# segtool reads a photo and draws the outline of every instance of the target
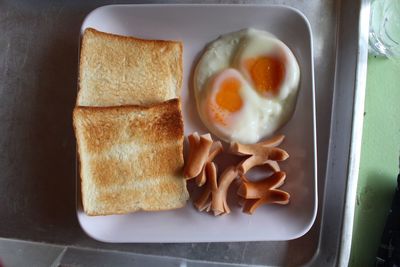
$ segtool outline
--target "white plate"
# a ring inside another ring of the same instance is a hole
[[[286,182],[282,189],[290,193],[292,202],[286,206],[275,205],[261,206],[252,216],[242,213],[239,207],[231,203],[232,214],[216,217],[196,211],[190,202],[184,209],[151,213],[141,212],[123,215],[91,217],[86,215],[78,204],[77,211],[80,224],[86,233],[95,239],[107,242],[199,242],[288,240],[302,236],[309,230],[315,219],[317,207],[315,103],[314,96],[313,58],[311,30],[308,21],[299,11],[283,6],[259,5],[113,5],[99,8],[89,14],[82,25],[81,32],[88,27],[111,33],[154,39],[182,40],[184,44],[184,81],[182,91],[183,115],[186,135],[196,131],[202,133],[207,132],[198,117],[195,107],[194,98],[190,91],[190,79],[195,60],[206,44],[222,34],[250,27],[268,31],[274,34],[290,47],[298,60],[301,72],[301,83],[295,113],[287,125],[279,131],[287,136],[282,146],[290,154],[290,158],[282,165],[282,169],[287,172]],[[78,190],[78,203],[80,194]]]

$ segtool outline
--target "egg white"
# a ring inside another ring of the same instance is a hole
[[[286,45],[271,34],[267,32],[253,29],[246,29],[224,35],[211,43],[207,46],[196,67],[194,75],[194,93],[196,100],[198,113],[205,126],[214,134],[226,142],[235,141],[243,143],[256,143],[261,139],[272,134],[289,120],[294,110],[299,82],[300,76],[300,71],[296,59],[290,50]],[[207,111],[207,100],[210,96],[210,80],[223,70],[234,67],[241,73],[245,81],[240,94],[244,104],[242,110],[236,115],[234,120],[226,127],[216,124],[210,118]],[[246,58],[267,54],[279,54],[283,54],[285,59],[284,63],[286,72],[278,95],[272,98],[267,98],[260,95],[252,86],[252,82],[240,65],[242,60]]]
[[[299,83],[300,71],[295,57],[290,49],[281,41],[274,36],[266,32],[253,29],[249,29],[247,34],[242,39],[235,53],[232,65],[241,71],[245,78],[251,82],[250,76],[244,66],[244,61],[247,59],[256,57],[262,55],[269,55],[278,58],[285,65],[285,73],[279,89],[279,94],[274,98],[281,100],[287,98],[289,94],[297,89]]]

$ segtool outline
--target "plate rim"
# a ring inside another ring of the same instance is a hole
[[[314,59],[314,43],[311,25],[306,16],[299,10],[293,7],[281,4],[255,3],[239,3],[235,4],[229,3],[209,3],[205,4],[195,3],[140,3],[136,4],[110,4],[97,7],[88,13],[83,20],[80,29],[78,44],[78,72],[77,76],[78,80],[77,87],[77,91],[79,91],[79,73],[80,51],[80,46],[83,32],[88,27],[85,27],[86,23],[94,14],[103,10],[116,7],[143,8],[193,8],[218,7],[243,8],[255,7],[270,8],[275,8],[289,10],[299,16],[305,23],[309,35],[310,47],[310,63],[312,107],[313,141],[312,139],[313,151],[313,167],[314,177],[313,181],[314,199],[314,206],[312,214],[302,230],[297,232],[289,238],[277,238],[267,239],[263,238],[257,239],[231,239],[200,241],[193,240],[187,241],[176,240],[172,241],[159,241],[165,243],[186,243],[209,242],[240,242],[263,241],[287,241],[299,238],[306,234],[312,227],[315,223],[319,205],[318,192],[318,166],[316,116],[316,101],[315,82]],[[81,220],[81,216],[93,217],[85,214],[82,208],[81,199],[81,193],[80,189],[81,185],[79,156],[76,142],[76,167],[75,178],[76,184],[75,188],[76,198],[76,215],[80,226],[85,233],[90,237],[101,242],[112,243],[155,243],[156,241],[137,240],[133,241],[117,241],[95,236],[86,226]]]

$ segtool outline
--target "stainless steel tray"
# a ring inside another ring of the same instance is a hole
[[[301,238],[286,242],[201,243],[194,244],[104,244],[91,239],[82,232],[75,216],[75,191],[74,168],[75,145],[71,124],[71,114],[75,99],[76,71],[79,29],[85,15],[93,9],[108,2],[60,1],[56,3],[49,1],[1,1],[0,6],[0,43],[5,49],[0,50],[0,145],[2,153],[0,164],[3,176],[0,180],[0,255],[4,263],[18,263],[24,265],[19,253],[31,251],[23,256],[26,262],[40,264],[96,266],[100,263],[112,265],[127,266],[132,264],[158,266],[186,266],[242,264],[246,265],[323,266],[347,265],[350,251],[354,204],[357,181],[362,124],[367,52],[367,40],[369,9],[369,1],[324,0],[292,1],[277,0],[273,1],[252,1],[251,3],[283,4],[295,7],[304,13],[311,23],[314,41],[315,73],[317,112],[319,210],[317,219],[311,231]],[[232,1],[219,1],[216,3],[232,3]]]

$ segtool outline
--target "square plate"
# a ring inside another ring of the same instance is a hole
[[[100,216],[94,217],[88,216],[82,211],[79,186],[77,192],[77,209],[78,219],[84,231],[93,238],[105,242],[211,242],[288,240],[302,236],[310,229],[316,217],[317,205],[316,142],[315,107],[312,38],[311,29],[305,16],[295,9],[283,6],[265,5],[112,5],[98,8],[87,16],[81,28],[81,33],[88,27],[111,33],[151,39],[182,40],[184,47],[184,78],[182,92],[182,104],[185,132],[185,136],[197,130],[200,133],[208,132],[197,116],[190,78],[196,61],[205,45],[223,34],[250,27],[271,32],[288,45],[298,60],[301,72],[301,79],[296,108],[292,118],[279,132],[285,134],[286,138],[281,147],[288,151],[290,158],[280,166],[288,174],[282,189],[290,193],[291,197],[290,204],[285,206],[277,205],[263,205],[251,216],[241,212],[240,207],[230,204],[232,211],[228,215],[217,217],[196,210],[191,203],[179,210],[156,212],[139,212],[123,215]],[[77,175],[78,186],[81,183]]]

